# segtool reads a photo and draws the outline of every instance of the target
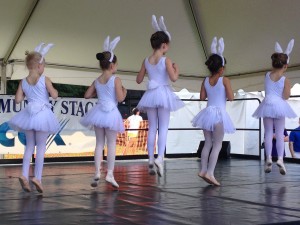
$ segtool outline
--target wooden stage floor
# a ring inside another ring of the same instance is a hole
[[[272,173],[266,175],[263,171],[263,162],[258,160],[232,159],[218,162],[215,175],[221,183],[221,187],[209,186],[197,176],[199,160],[195,158],[187,159],[166,159],[165,164],[165,176],[161,177],[148,175],[147,161],[143,160],[121,161],[116,161],[115,177],[120,186],[118,192],[102,179],[97,189],[90,189],[90,183],[94,170],[93,163],[72,163],[46,164],[44,168],[43,181],[45,191],[42,196],[36,192],[26,193],[22,191],[17,178],[21,170],[21,166],[0,166],[0,224],[75,224],[97,224],[170,225],[202,224],[213,225],[274,224],[300,224],[300,165],[295,163],[286,163],[287,175],[283,176],[279,174],[278,169],[274,163]]]

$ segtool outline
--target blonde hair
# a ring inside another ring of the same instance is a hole
[[[25,63],[28,69],[34,68],[37,64],[38,65],[42,57],[43,56],[39,53],[34,51],[31,52],[27,51],[25,53],[26,57],[25,58]]]

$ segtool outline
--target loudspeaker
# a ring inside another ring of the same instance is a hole
[[[222,143],[222,147],[218,157],[219,159],[223,158],[221,159],[226,159],[230,158],[230,156],[231,146],[230,141],[223,141]],[[201,153],[205,143],[205,141],[201,141],[198,148],[197,155],[200,159],[201,157]]]

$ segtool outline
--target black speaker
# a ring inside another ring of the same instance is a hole
[[[230,156],[231,146],[230,141],[223,141],[222,143],[222,147],[218,158],[226,159],[230,158]],[[205,141],[201,141],[198,148],[197,155],[200,159],[201,157],[201,153],[205,143]]]

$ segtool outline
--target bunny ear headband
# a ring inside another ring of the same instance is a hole
[[[212,54],[216,54],[220,56],[222,59],[222,66],[226,65],[225,64],[225,60],[223,54],[225,45],[224,47],[224,41],[222,37],[218,40],[217,41],[217,37],[214,37],[212,41],[211,48],[211,52]],[[218,49],[217,47],[218,44]]]
[[[275,47],[275,51],[276,53],[285,53],[288,57],[287,63],[289,63],[289,57],[290,59],[289,55],[292,51],[294,44],[294,39],[291,39],[285,51],[286,52],[283,52],[283,51],[279,43],[277,42],[276,41]]]
[[[120,40],[120,36],[116,37],[113,41],[110,42],[110,38],[108,35],[104,42],[103,49],[105,51],[107,51],[111,53],[111,58],[110,56],[109,62],[112,62],[114,55],[113,51]]]
[[[42,63],[44,58],[45,58],[45,56],[48,52],[54,45],[53,43],[49,43],[48,45],[44,46],[46,44],[42,42],[43,43],[41,43],[37,46],[35,47],[34,51],[39,53],[43,56],[42,57],[39,62],[40,63]]]
[[[155,15],[152,15],[152,27],[153,27],[155,31],[162,31],[166,33],[170,40],[171,40],[171,36],[169,32],[168,32],[166,27],[164,23],[164,19],[162,15],[160,18],[158,23]]]

